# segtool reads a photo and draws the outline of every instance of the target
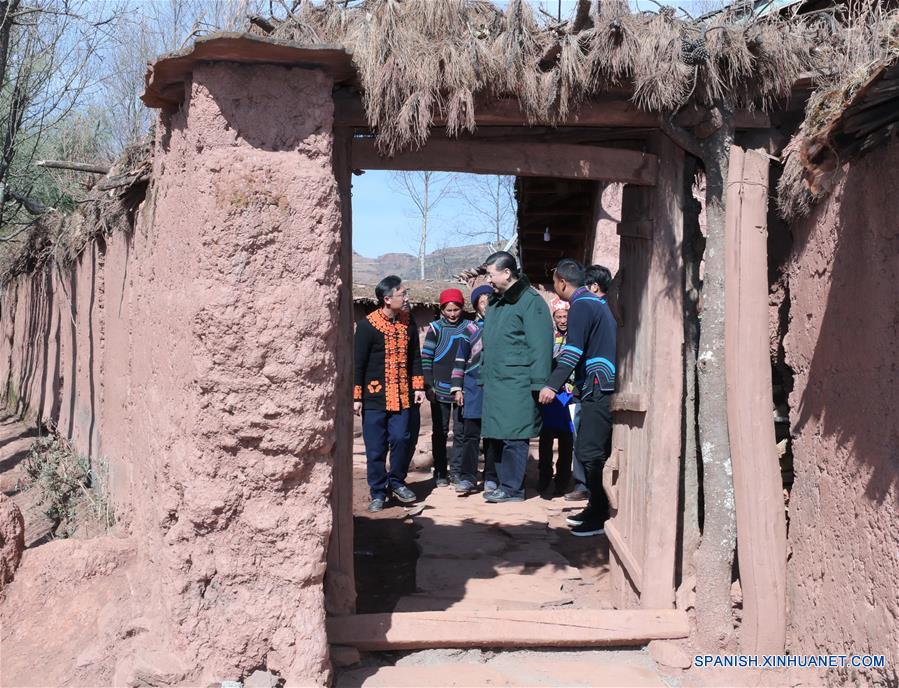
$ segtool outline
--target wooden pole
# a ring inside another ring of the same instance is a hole
[[[726,298],[725,343],[728,424],[732,458],[737,527],[737,550],[743,598],[743,615],[740,636],[740,651],[751,654],[783,654],[786,626],[785,580],[786,574],[786,528],[780,468],[776,451],[768,330],[767,229],[769,160],[764,150],[746,150],[734,144],[731,150],[727,195],[725,265]]]
[[[87,173],[101,174],[106,175],[110,170],[110,166],[106,164],[94,163],[87,163],[71,161],[47,160],[41,160],[36,163],[36,166],[48,168],[62,169]]]

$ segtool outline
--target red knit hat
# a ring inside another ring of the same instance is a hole
[[[464,305],[465,300],[461,290],[453,288],[442,290],[439,299],[440,307],[448,303],[457,303],[460,307]]]

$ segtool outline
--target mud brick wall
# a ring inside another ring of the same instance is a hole
[[[145,611],[146,642],[170,674],[198,684],[241,678],[260,666],[285,677],[291,685],[326,684],[329,672],[323,582],[332,518],[329,506],[337,399],[333,390],[338,371],[341,208],[332,165],[332,82],[322,72],[278,67],[211,64],[196,67],[183,107],[158,121],[153,180],[133,231],[92,244],[72,269],[51,269],[19,279],[3,291],[0,372],[10,399],[30,415],[54,419],[81,451],[109,462],[113,499],[123,532],[135,541],[143,575],[135,582],[154,603]]]
[[[896,685],[899,662],[899,528],[899,378],[897,350],[899,335],[899,304],[895,285],[899,270],[899,146],[896,142],[849,166],[829,198],[804,222],[794,227],[794,254],[789,270],[790,324],[784,343],[788,363],[795,373],[795,386],[790,398],[795,478],[789,506],[788,615],[788,648],[795,653],[885,653],[888,671],[863,677],[848,675],[843,678],[853,683]]]

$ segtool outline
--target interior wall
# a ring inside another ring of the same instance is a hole
[[[899,265],[899,143],[895,142],[846,167],[830,196],[819,204],[808,219],[793,225],[794,251],[789,267],[790,324],[784,343],[787,362],[795,374],[790,406],[793,439],[794,485],[790,496],[787,587],[789,612],[788,647],[793,653],[885,653],[887,669],[862,678],[843,672],[843,681],[896,686],[899,657],[899,598],[895,593],[899,574],[899,440],[897,371],[899,331],[899,300],[895,297]]]

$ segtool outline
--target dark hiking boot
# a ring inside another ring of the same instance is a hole
[[[456,485],[455,490],[458,496],[467,496],[475,492],[477,488],[475,484],[467,480],[462,480]]]
[[[374,513],[383,510],[385,503],[385,499],[381,498],[373,498],[367,508],[367,512]]]
[[[566,522],[569,526],[574,527],[580,526],[587,521],[592,521],[592,513],[588,507],[580,512],[571,515],[566,518]]]
[[[524,496],[513,496],[501,489],[497,489],[492,492],[485,494],[484,498],[487,502],[492,503],[517,502],[521,502],[525,501]]]
[[[402,485],[392,489],[393,496],[399,501],[406,504],[416,501],[417,497],[413,491],[405,485]]]
[[[572,491],[565,494],[564,497],[565,501],[584,501],[589,499],[589,493],[585,490],[577,489]]]
[[[594,519],[584,520],[580,525],[575,526],[570,529],[571,534],[580,537],[586,537],[602,535],[604,534],[604,524],[602,521]]]

